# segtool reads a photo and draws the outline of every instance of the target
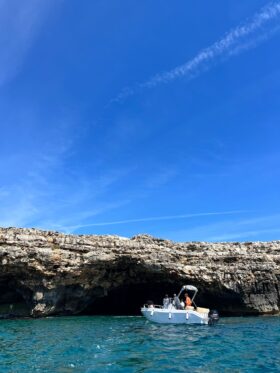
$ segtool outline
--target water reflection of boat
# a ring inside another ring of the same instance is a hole
[[[213,324],[217,322],[219,318],[218,312],[214,310],[211,311],[207,308],[197,307],[194,300],[197,294],[198,290],[195,286],[191,285],[184,285],[177,296],[176,293],[173,298],[168,300],[170,302],[165,301],[163,306],[153,304],[153,302],[151,301],[144,305],[141,309],[142,314],[149,320],[154,322],[161,323],[186,324]],[[189,305],[185,305],[180,297],[187,292],[187,294],[192,293],[192,297],[190,298]]]

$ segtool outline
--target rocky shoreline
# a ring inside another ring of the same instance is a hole
[[[225,243],[216,243],[196,242],[178,243],[145,235],[138,235],[130,239],[116,236],[80,235],[66,235],[61,233],[36,229],[0,228],[0,315],[5,315],[41,317],[51,315],[104,314],[137,314],[141,305],[149,298],[159,303],[165,293],[177,292],[181,285],[189,283],[198,287],[200,291],[197,300],[198,305],[219,309],[220,313],[236,315],[278,314],[280,306],[280,241],[265,242]]]

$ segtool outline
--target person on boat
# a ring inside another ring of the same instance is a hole
[[[166,294],[163,300],[163,308],[166,309],[167,309],[170,303],[170,298],[169,300],[168,294]]]
[[[190,297],[189,298],[188,293],[186,293],[185,296],[185,300],[186,308],[192,306],[192,301]]]
[[[183,307],[182,307],[179,299],[177,295],[175,294],[174,293],[173,301],[172,303],[175,308],[181,310],[179,309],[183,309]]]

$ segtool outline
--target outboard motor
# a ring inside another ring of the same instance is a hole
[[[219,319],[219,315],[217,310],[210,310],[209,315],[208,314],[209,319],[208,323],[209,325],[213,325],[217,323]]]

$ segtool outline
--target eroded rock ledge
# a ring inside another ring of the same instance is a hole
[[[0,228],[0,315],[5,316],[30,315],[36,317],[51,315],[80,314],[136,314],[143,303],[149,298],[161,303],[163,294],[177,292],[182,284],[190,283],[198,287],[200,291],[197,300],[200,305],[216,308],[223,313],[232,314],[271,314],[279,312],[280,300],[279,288],[280,284],[280,241],[235,243],[212,243],[200,242],[178,243],[145,235],[136,236],[130,239],[114,236],[79,235],[66,235],[55,232],[32,229]]]

